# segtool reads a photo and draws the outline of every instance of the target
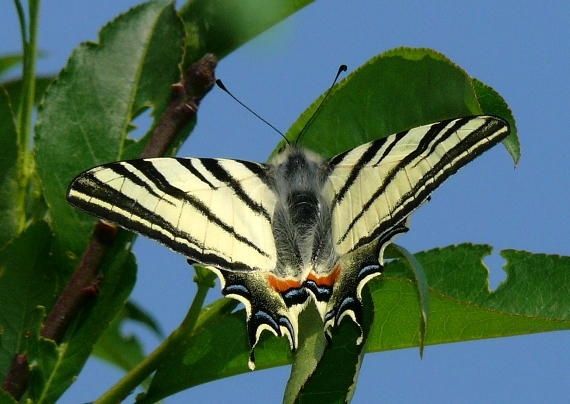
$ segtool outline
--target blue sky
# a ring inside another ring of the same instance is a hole
[[[509,248],[552,254],[570,255],[570,140],[567,121],[570,111],[570,3],[564,1],[540,2],[480,1],[476,2],[420,1],[395,2],[322,0],[312,4],[223,59],[217,68],[217,76],[251,108],[284,132],[313,100],[327,89],[340,63],[354,70],[374,56],[397,46],[430,47],[446,55],[470,74],[495,88],[507,101],[516,118],[522,145],[522,158],[516,171],[505,149],[499,146],[461,171],[434,194],[432,200],[413,215],[410,232],[397,240],[411,252],[468,241],[494,245],[496,254],[484,261],[490,268],[492,289],[505,277],[498,251]],[[498,402],[567,402],[570,398],[570,354],[567,331],[427,347],[420,361],[417,348],[366,355],[353,403],[384,402],[461,403]],[[200,106],[198,126],[179,154],[184,156],[237,158],[264,161],[279,140],[273,132],[220,91],[212,91]],[[135,249],[139,262],[139,280],[131,298],[155,314],[168,334],[183,318],[194,294],[193,274],[184,259],[157,244],[139,237]],[[96,41],[99,27],[138,2],[125,0],[81,2],[62,0],[43,2],[40,24],[40,48],[49,54],[38,63],[38,73],[55,73],[64,66],[71,50],[84,40]],[[203,385],[169,398],[165,402],[223,403],[280,402],[290,369],[283,368],[251,373]],[[92,359],[60,403],[80,403],[94,400],[120,377],[120,372]],[[16,12],[8,0],[0,5],[0,53],[20,51]],[[159,343],[155,338],[137,328],[129,328],[142,335],[149,351]],[[220,297],[218,289],[212,291],[209,301]]]

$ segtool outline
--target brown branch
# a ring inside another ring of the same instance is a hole
[[[217,58],[212,54],[207,54],[198,62],[193,64],[185,73],[181,81],[172,86],[172,94],[170,103],[167,109],[163,115],[152,137],[140,156],[142,158],[156,157],[164,155],[178,134],[196,115],[199,104],[203,97],[208,93],[215,83],[214,70],[217,64]]]
[[[44,326],[39,334],[43,337],[53,340],[57,343],[61,342],[63,336],[69,325],[86,302],[98,294],[98,287],[100,283],[99,269],[108,251],[112,246],[117,236],[117,227],[102,221],[98,221],[95,227],[91,241],[83,255],[81,260],[55,305],[44,322]]]
[[[22,354],[16,354],[13,360],[7,376],[1,387],[13,397],[18,402],[27,389],[29,374],[29,367],[26,353]]]
[[[116,239],[118,230],[115,226],[99,220],[95,227],[92,238],[81,260],[55,305],[46,319],[40,335],[60,343],[71,322],[76,316],[87,301],[97,296],[102,277],[100,267],[107,253]],[[181,81],[172,86],[172,94],[170,103],[162,117],[149,142],[141,154],[140,158],[158,157],[164,155],[182,129],[195,117],[201,100],[215,84],[214,70],[217,64],[217,60],[214,54],[207,54],[199,61],[193,64],[184,74]],[[1,388],[8,391],[17,401],[27,389],[29,370],[26,353],[15,357],[9,372]]]

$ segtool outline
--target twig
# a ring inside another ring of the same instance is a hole
[[[140,156],[142,158],[163,156],[174,140],[176,136],[196,115],[199,104],[202,99],[213,86],[215,82],[214,70],[217,64],[217,60],[214,54],[207,54],[198,62],[192,65],[185,73],[181,81],[172,86],[172,94],[170,103],[167,109],[163,115],[152,137]]]
[[[112,246],[116,238],[118,230],[115,226],[102,221],[98,221],[95,227],[92,238],[81,260],[55,305],[45,320],[44,325],[40,333],[42,337],[53,340],[57,343],[60,343],[70,323],[75,317],[86,301],[93,297],[97,296],[101,278],[99,274],[99,269],[108,251]]]

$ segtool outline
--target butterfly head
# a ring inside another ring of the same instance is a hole
[[[289,144],[281,148],[276,156],[271,160],[271,164],[274,168],[277,178],[282,178],[290,181],[295,178],[304,179],[311,177],[315,180],[315,176],[319,171],[323,164],[324,159],[316,153],[301,147],[295,144]]]

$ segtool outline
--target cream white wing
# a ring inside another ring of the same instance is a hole
[[[268,185],[266,165],[238,160],[183,158],[156,158],[118,162],[96,167],[81,174],[70,185],[67,196],[68,202],[86,212],[115,223],[122,227],[158,241],[195,262],[231,271],[270,270],[276,266],[276,254],[271,221],[277,197]]]
[[[475,116],[444,121],[419,127],[368,143],[332,158],[328,163],[328,179],[323,190],[326,199],[331,201],[333,237],[336,253],[342,256],[377,239],[386,244],[397,234],[406,231],[405,219],[426,200],[432,192],[459,169],[508,136],[509,124],[501,118],[490,116]]]

